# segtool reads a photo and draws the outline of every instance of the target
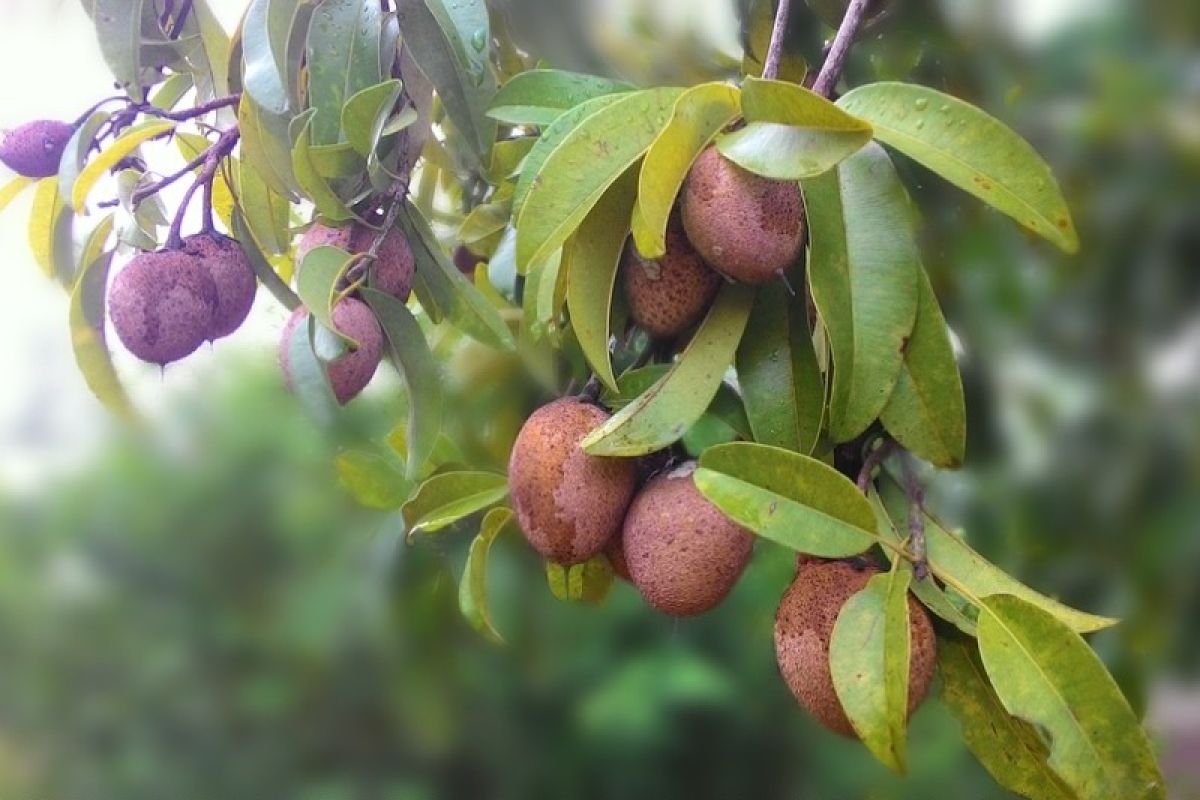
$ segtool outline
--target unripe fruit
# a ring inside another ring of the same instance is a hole
[[[697,158],[682,189],[682,220],[689,240],[705,261],[716,270],[735,280],[752,284],[765,284],[790,267],[799,258],[804,242],[804,210],[802,196],[797,182],[772,180],[747,171],[722,156],[715,146],[710,146]]]
[[[392,228],[384,239],[373,267],[376,289],[405,301],[411,291],[415,270],[415,262],[412,250],[400,229]],[[337,247],[353,255],[364,253],[368,251],[380,232],[361,223],[339,226],[330,226],[319,222],[312,225],[305,233],[297,246],[296,257],[298,263],[314,248],[324,245]]]
[[[51,120],[37,120],[21,126],[8,132],[0,144],[0,162],[22,176],[33,178],[49,177],[57,174],[64,149],[74,132],[73,126],[63,122]]]
[[[180,251],[159,251],[139,254],[116,276],[108,294],[109,315],[117,335],[128,350],[141,360],[162,366],[191,354],[207,339],[218,300],[216,287],[210,273],[193,257]]]
[[[257,280],[249,261],[241,247],[235,240],[217,233],[201,233],[183,240],[183,252],[197,259],[212,277],[217,293],[217,303],[208,333],[207,338],[213,340],[229,335],[239,328],[248,315],[253,304],[257,288]]]
[[[723,600],[739,578],[751,555],[754,536],[727,517],[700,493],[692,479],[695,463],[691,462],[652,479],[636,496],[625,519],[623,531],[624,553],[631,579],[648,603],[661,612],[675,616],[690,616],[708,611]]]
[[[545,558],[561,564],[581,563],[600,552],[619,529],[635,487],[636,465],[633,460],[592,456],[582,450],[578,443],[589,433],[608,419],[608,412],[576,398],[563,398],[541,407],[530,416],[520,430],[511,452],[509,467],[510,490],[519,525],[531,545]]]
[[[852,737],[856,735],[844,712],[833,684],[829,661],[829,643],[839,612],[847,600],[866,585],[870,578],[881,572],[877,567],[860,567],[841,561],[820,562],[815,560],[801,566],[795,579],[782,598],[776,617],[774,639],[780,671],[797,701],[827,728],[840,734]],[[913,597],[909,595],[910,633],[910,660],[908,710],[910,716],[924,698],[934,673],[936,658],[936,640],[928,614]]]
[[[631,243],[626,248],[622,259],[621,270],[624,287],[632,318],[652,336],[659,338],[674,337],[683,332],[701,317],[721,285],[721,277],[706,264],[687,239],[678,213],[671,215],[666,234],[666,252],[660,259],[644,259]]]
[[[332,390],[338,402],[344,405],[360,393],[371,380],[381,360],[383,347],[382,329],[371,310],[366,304],[353,298],[343,298],[333,309],[332,316],[335,329],[358,342],[358,348],[347,351],[325,366]],[[294,311],[284,327],[279,352],[279,360],[289,387],[292,383],[289,359],[289,347],[292,335],[298,325],[308,322],[309,311],[301,306]]]

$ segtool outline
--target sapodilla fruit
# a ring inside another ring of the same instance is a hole
[[[602,550],[619,529],[635,487],[637,466],[633,460],[588,455],[580,446],[580,440],[609,418],[608,412],[577,398],[563,398],[541,407],[526,420],[517,437],[510,456],[509,469],[510,490],[519,525],[531,545],[545,558],[561,564],[573,564],[585,561]]]
[[[164,250],[138,254],[116,275],[107,297],[110,319],[120,340],[131,353],[143,361],[164,366],[194,352],[207,338],[218,301],[217,289],[211,275],[195,257],[180,251]]]
[[[654,338],[670,338],[682,333],[702,316],[721,285],[721,276],[707,265],[688,240],[678,213],[671,214],[666,233],[666,252],[660,259],[644,259],[631,241],[627,246],[620,264],[623,284],[632,318]]]
[[[371,380],[381,360],[383,348],[383,332],[370,308],[364,303],[353,298],[343,298],[333,307],[332,316],[335,329],[358,342],[358,348],[347,351],[325,367],[334,394],[338,402],[344,405],[360,393]],[[284,327],[279,350],[279,361],[290,389],[292,380],[289,358],[290,341],[297,326],[308,321],[309,311],[302,306],[294,311]]]
[[[406,300],[411,290],[415,271],[415,262],[412,250],[401,230],[395,226],[385,237],[379,251],[374,267],[375,288],[399,299]],[[378,231],[360,222],[336,227],[317,222],[306,231],[297,246],[296,257],[298,263],[314,248],[324,245],[333,246],[355,255],[367,252],[378,235]]]
[[[796,577],[782,598],[776,617],[774,635],[777,659],[782,676],[798,702],[828,729],[849,737],[856,736],[836,694],[829,664],[829,643],[839,612],[847,600],[866,585],[880,570],[874,566],[861,567],[842,561],[813,561],[801,565]],[[910,616],[910,660],[908,710],[910,716],[924,698],[934,673],[936,658],[936,640],[930,619],[922,606],[911,595],[908,599]]]
[[[624,554],[631,579],[648,603],[659,611],[674,616],[690,616],[710,610],[724,599],[744,570],[752,551],[753,535],[727,517],[701,494],[693,482],[694,462],[689,462],[650,480],[634,499],[623,525]]]
[[[0,145],[0,162],[24,177],[39,178],[57,175],[63,152],[75,129],[68,123],[52,120],[37,120],[8,131]]]
[[[257,288],[257,279],[247,257],[237,241],[217,233],[201,233],[184,239],[182,250],[197,259],[212,277],[217,293],[217,303],[207,336],[210,341],[227,336],[239,328],[247,317],[253,304]]]
[[[762,284],[770,281],[793,264],[800,255],[805,239],[804,209],[802,196],[797,182],[772,180],[747,171],[721,155],[715,146],[710,146],[697,158],[686,179],[682,192],[682,220],[688,239],[699,254],[710,266],[734,280],[751,284]]]

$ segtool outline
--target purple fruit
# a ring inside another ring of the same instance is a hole
[[[0,144],[0,162],[22,176],[33,178],[49,177],[57,174],[62,154],[68,141],[74,133],[74,129],[70,124],[52,120],[36,120],[8,132]]]
[[[115,277],[108,296],[109,315],[118,336],[127,349],[141,360],[162,366],[191,354],[206,340],[218,302],[217,289],[212,277],[196,258],[180,251],[159,251],[139,254]]]
[[[359,394],[371,380],[381,360],[383,345],[383,333],[373,313],[365,303],[352,298],[344,298],[334,307],[332,316],[336,330],[360,343],[357,349],[348,351],[325,367],[335,396],[340,404],[345,404]],[[280,344],[279,358],[288,386],[292,385],[289,361],[289,347],[292,335],[298,325],[307,322],[309,313],[305,307],[299,307],[292,314],[284,328]]]
[[[256,293],[257,281],[249,261],[237,241],[217,233],[203,233],[186,238],[183,243],[183,252],[197,259],[211,275],[217,291],[217,302],[207,339],[214,340],[229,335],[239,328],[250,312]]]
[[[413,253],[402,232],[394,227],[387,235],[382,243],[374,269],[374,287],[401,300],[406,300],[411,290],[415,268]],[[368,251],[378,234],[377,230],[360,223],[342,226],[331,226],[318,222],[311,226],[297,246],[296,257],[299,262],[313,249],[323,245],[334,246],[352,254],[359,254]]]

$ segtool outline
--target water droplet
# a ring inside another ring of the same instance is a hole
[[[487,44],[487,30],[480,28],[474,32],[471,39],[471,43],[475,50],[482,52],[485,48]]]
[[[914,104],[915,108],[919,111],[923,111],[927,108],[928,104],[928,100],[924,98],[918,98]]]
[[[939,112],[944,113],[948,113],[950,110],[950,104],[943,104],[938,108]]]
[[[916,129],[920,129],[924,127],[925,121],[924,119],[918,119],[915,124]]]

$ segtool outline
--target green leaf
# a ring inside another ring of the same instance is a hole
[[[390,80],[362,90],[348,99],[342,111],[341,126],[346,139],[360,155],[365,157],[370,155],[378,145],[384,125],[401,94],[402,86],[400,80]]]
[[[926,513],[924,520],[927,559],[934,574],[949,585],[961,585],[977,597],[1003,593],[1017,596],[1053,615],[1073,630],[1082,633],[1093,632],[1116,624],[1117,620],[1075,610],[1026,586],[984,558],[970,547],[963,538],[952,533]],[[903,491],[891,481],[880,481],[880,495],[891,519],[906,519],[908,511]]]
[[[672,88],[660,88],[619,95],[613,103],[586,118],[561,141],[537,171],[517,218],[517,264],[523,268],[542,259],[562,245],[611,184],[643,155],[665,125],[681,90]]]
[[[561,601],[572,601],[598,605],[606,598],[614,579],[612,568],[606,557],[600,554],[583,563],[567,566],[547,561],[545,567],[548,585],[553,595]]]
[[[38,180],[22,176],[14,177],[0,189],[0,213],[28,187],[35,184]]]
[[[113,75],[134,101],[142,102],[145,98],[142,86],[142,74],[141,53],[142,45],[141,28],[144,0],[83,0],[84,7],[93,21],[103,57]]]
[[[823,421],[825,390],[803,307],[791,297],[784,286],[777,283],[760,289],[747,329],[738,350],[736,362],[739,383],[755,441],[810,455],[816,446]]]
[[[357,0],[322,0],[312,18],[307,35],[308,106],[315,111],[311,125],[312,142],[317,145],[335,144],[346,139],[341,128],[343,107],[357,93],[381,83],[380,47],[382,36],[382,12],[379,4]]]
[[[243,53],[243,81],[245,92],[267,114],[292,116],[303,107],[296,102],[290,87],[292,71],[299,71],[299,61],[292,58],[303,54],[304,47],[295,47],[299,52],[292,53],[294,37],[306,39],[314,3],[309,0],[252,0],[247,10],[242,27]]]
[[[710,448],[702,454],[694,479],[699,490],[729,517],[759,535],[802,553],[827,558],[838,558],[861,553],[877,541],[874,515],[867,501],[854,484],[831,467],[818,460],[786,450],[756,443],[731,443]]]
[[[553,69],[535,69],[518,74],[504,84],[494,96],[487,111],[487,116],[500,122],[512,125],[549,125],[566,111],[595,97],[632,91],[635,87],[628,83],[585,74]]]
[[[743,128],[718,140],[718,147],[723,155],[749,171],[777,180],[797,180],[822,174],[859,150],[870,141],[872,132],[869,124],[846,113],[826,99],[797,84],[749,77],[744,83],[741,98],[743,113],[748,124]]]
[[[119,162],[130,154],[146,141],[173,130],[175,126],[174,122],[153,121],[140,124],[129,129],[90,162],[80,173],[74,184],[71,200],[71,205],[76,214],[83,214],[88,196],[95,184]]]
[[[312,157],[311,129],[314,111],[310,110],[293,121],[293,125],[300,129],[292,148],[292,168],[295,180],[316,206],[321,216],[335,222],[347,221],[355,218],[355,214],[345,205],[321,174]]]
[[[808,275],[812,296],[829,335],[834,371],[830,410],[830,434],[837,443],[858,437],[876,418],[892,393],[902,367],[904,343],[912,332],[917,313],[919,260],[911,229],[908,199],[885,152],[876,145],[869,145],[829,172],[804,183],[811,242]]]
[[[671,371],[672,364],[652,364],[624,372],[618,377],[616,390],[606,387],[601,396],[603,404],[616,412],[635,401]],[[753,438],[740,395],[727,383],[722,382],[704,413],[719,420],[739,435],[747,439]]]
[[[287,343],[288,363],[288,383],[305,413],[321,425],[328,425],[337,417],[339,406],[330,384],[325,365],[317,355],[316,342],[318,322],[310,313],[301,324],[296,325]]]
[[[408,393],[407,462],[407,476],[414,479],[432,455],[441,431],[443,410],[441,391],[441,376],[419,324],[403,302],[387,294],[367,288],[360,290],[363,298],[373,310],[390,343],[394,362],[402,373]]]
[[[829,666],[837,696],[854,730],[865,745],[880,762],[902,775],[906,770],[906,734],[910,656],[910,629],[908,593],[911,572],[902,559],[891,571],[872,577],[864,588],[852,596],[841,608],[832,632],[829,647]]]
[[[263,251],[273,255],[281,255],[289,252],[290,246],[289,224],[290,220],[290,205],[287,198],[276,193],[255,169],[248,167],[244,160],[238,160],[233,172],[235,178],[237,206],[244,215],[246,223],[256,242]]]
[[[758,77],[763,73],[774,24],[776,3],[772,0],[743,0],[739,5],[743,10],[741,37],[744,50],[742,61],[742,75]],[[782,55],[779,64],[779,79],[795,83],[803,83],[808,71],[808,65],[799,50],[802,44],[800,37],[784,36]]]
[[[983,664],[999,699],[1008,712],[1038,727],[1050,741],[1049,766],[1084,800],[1116,798],[1164,798],[1167,794],[1148,738],[1121,691],[1097,656],[1077,634],[1046,612],[1013,595],[997,595],[983,598],[977,636]]]
[[[38,180],[28,224],[28,239],[32,256],[47,277],[58,280],[69,287],[75,280],[75,265],[72,249],[72,229],[73,217],[58,191],[58,180],[54,176]]]
[[[930,88],[902,83],[885,82],[858,87],[839,99],[838,106],[871,122],[877,139],[907,155],[965,191],[977,197],[1069,253],[1077,252],[1079,242],[1068,208],[1048,165],[1024,139],[998,120],[970,104]]]
[[[509,508],[493,508],[484,516],[480,531],[470,545],[466,563],[459,587],[459,607],[464,618],[477,630],[493,641],[503,644],[503,639],[492,623],[487,600],[487,567],[489,551],[496,538],[507,530],[517,531],[512,512]]]
[[[724,83],[706,83],[687,89],[676,101],[670,120],[648,149],[640,173],[636,208],[633,215],[633,236],[639,252],[647,259],[659,258],[666,252],[666,228],[671,211],[684,180],[694,161],[720,131],[737,118],[740,112],[739,89]]]
[[[609,347],[613,298],[618,270],[628,231],[637,188],[635,170],[629,170],[616,181],[584,219],[568,247],[570,270],[567,277],[567,304],[573,330],[585,358],[599,380],[608,388],[617,390],[617,382],[612,369]]]
[[[185,73],[177,73],[172,75],[156,88],[149,100],[150,104],[162,110],[172,110],[188,92],[195,88],[193,75]]]
[[[383,511],[398,510],[403,504],[409,492],[409,487],[404,477],[389,460],[373,453],[359,450],[347,450],[338,454],[334,460],[341,486],[353,496],[356,502],[365,507]]]
[[[1034,726],[1009,714],[991,686],[975,647],[968,641],[945,639],[938,644],[938,671],[941,677],[941,699],[961,724],[964,743],[998,783],[1010,790],[1032,800],[1077,800],[1077,796],[1047,764],[1049,749]]]
[[[276,271],[264,255],[249,228],[241,209],[234,208],[231,220],[231,233],[238,241],[247,257],[258,280],[286,309],[293,310],[301,305],[301,301]]]
[[[299,187],[292,168],[291,140],[289,136],[287,118],[270,114],[255,103],[248,94],[243,96],[238,108],[238,118],[241,135],[240,150],[242,163],[251,167],[277,194],[290,199],[298,199]]]
[[[880,414],[880,420],[891,435],[913,454],[943,468],[959,468],[965,456],[966,416],[962,384],[946,324],[928,277],[923,269],[918,269],[918,311],[912,334],[905,344],[903,366],[891,396]]]
[[[207,0],[193,0],[192,5],[193,17],[199,30],[206,62],[203,66],[203,72],[193,66],[194,83],[201,91],[201,97],[205,100],[210,92],[213,98],[227,96],[230,92],[228,69],[231,46],[230,38]]]
[[[503,474],[481,471],[457,471],[441,473],[430,478],[421,485],[415,496],[403,506],[402,514],[410,536],[418,532],[433,533],[465,517],[482,510],[502,500],[508,493],[507,479]]]
[[[356,258],[336,247],[323,245],[314,248],[305,255],[299,267],[296,284],[297,293],[304,304],[321,325],[357,348],[358,342],[337,330],[333,320],[332,311],[338,291],[338,281]]]
[[[678,440],[705,411],[722,383],[746,324],[754,297],[753,289],[739,284],[729,284],[723,287],[691,341],[667,374],[637,399],[626,406],[582,440],[581,445],[588,454],[604,456],[637,456],[656,451]]]

